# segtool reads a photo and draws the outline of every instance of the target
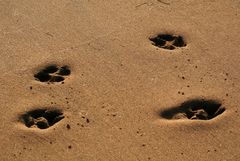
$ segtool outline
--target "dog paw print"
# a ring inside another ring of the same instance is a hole
[[[183,103],[179,106],[171,108],[160,113],[160,116],[166,119],[181,119],[200,120],[209,120],[214,118],[221,114],[225,111],[225,109],[220,102],[214,100],[194,99],[195,100],[190,100]]]
[[[64,118],[63,113],[62,114],[61,110],[55,109],[35,109],[37,110],[32,110],[28,112],[27,112],[20,116],[20,120],[29,128],[34,127],[36,127],[40,129],[46,129],[58,122]]]
[[[169,50],[173,50],[180,47],[185,47],[186,45],[186,44],[182,36],[177,35],[165,34],[160,34],[154,37],[149,38],[150,40],[151,42],[152,40],[153,45],[158,47],[161,48]]]
[[[68,76],[72,73],[71,72],[68,66],[65,66],[59,67],[56,65],[51,65],[49,66],[48,66],[41,70],[37,73],[34,75],[35,79],[41,82],[46,82],[50,83],[59,82],[63,82],[67,76]]]

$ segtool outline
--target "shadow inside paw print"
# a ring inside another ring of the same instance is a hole
[[[154,37],[150,38],[149,39],[153,42],[153,46],[154,45],[161,48],[171,50],[173,50],[179,47],[185,47],[186,45],[186,44],[182,36],[166,34],[160,34]]]
[[[35,110],[34,110],[27,112],[24,114],[20,116],[20,120],[28,127],[36,127],[40,129],[44,129],[48,128],[58,122],[64,118],[63,113],[62,114],[61,110],[53,109],[55,110],[43,109],[37,109]]]
[[[224,106],[223,108],[220,102],[212,100],[196,99],[192,100],[190,100],[183,103],[179,106],[171,108],[160,113],[160,116],[166,119],[181,119],[200,120],[209,120],[214,118],[221,114],[225,111],[225,110]]]
[[[59,67],[56,65],[52,65],[48,66],[43,69],[34,75],[34,76],[38,81],[43,82],[62,82],[66,79],[64,78],[72,73],[71,72],[68,66],[65,66]]]

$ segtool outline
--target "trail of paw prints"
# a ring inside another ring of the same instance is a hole
[[[37,73],[34,75],[35,79],[41,82],[53,83],[56,82],[60,82],[64,83],[63,82],[71,73],[71,71],[68,66],[63,66],[59,67],[56,65],[50,65],[41,70]]]
[[[181,119],[200,120],[209,120],[214,118],[218,116],[224,112],[225,110],[225,109],[220,102],[214,100],[194,99],[182,103],[180,106],[170,108],[166,110],[161,112],[160,115],[162,118],[169,119]]]
[[[63,119],[64,117],[63,113],[61,110],[55,109],[48,109],[42,108],[44,109],[37,109],[29,111],[25,113],[20,116],[20,121],[25,124],[25,126],[29,128],[33,128],[46,129],[52,126],[56,123]]]
[[[186,46],[186,44],[182,36],[177,35],[165,34],[159,34],[159,35],[149,38],[150,42],[151,40],[153,45],[158,47],[161,48],[169,50],[173,50],[177,48],[184,47]]]

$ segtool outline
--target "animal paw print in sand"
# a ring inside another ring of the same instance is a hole
[[[67,76],[68,76],[72,73],[71,72],[68,66],[65,66],[59,67],[56,65],[52,65],[48,66],[43,69],[34,75],[35,79],[41,82],[52,82],[50,83],[59,82],[63,82]]]
[[[194,99],[194,100],[187,101],[183,103],[179,106],[171,108],[160,113],[160,116],[166,119],[181,119],[200,120],[209,120],[214,118],[221,114],[225,111],[225,108],[221,106],[223,105],[217,101],[211,100],[198,99]]]
[[[154,37],[150,38],[149,39],[154,43],[152,44],[160,48],[171,50],[173,50],[180,47],[185,47],[186,45],[186,44],[182,36],[166,34],[160,34]]]
[[[39,128],[40,129],[46,129],[58,122],[64,118],[63,113],[62,114],[61,110],[55,109],[37,109],[24,113],[26,114],[21,115],[20,119],[28,128],[35,127]]]

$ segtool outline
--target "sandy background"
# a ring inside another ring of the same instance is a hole
[[[1,0],[0,5],[0,69],[1,73],[0,80],[0,160],[5,161],[14,160],[19,161],[42,160],[59,161],[130,161],[193,160],[204,161],[208,160],[227,161],[235,161],[240,160],[240,119],[239,114],[240,86],[239,82],[240,58],[239,48],[240,18],[240,2],[236,0],[182,0],[178,1],[170,0],[164,0],[165,3],[155,0],[52,0],[35,1],[31,0]],[[179,104],[192,98],[219,99],[227,110],[223,114],[211,120],[205,121],[181,120],[165,120],[159,116],[159,111]],[[64,111],[65,118],[50,128],[43,130],[35,128],[27,128],[17,117],[22,113],[32,109],[42,107],[57,107]],[[71,75],[66,79],[64,84],[47,84],[36,81],[33,76],[37,71],[48,64],[69,65],[72,71]],[[151,44],[149,37],[163,32],[182,35],[185,39],[188,46],[171,51],[158,48]],[[71,128],[67,128],[68,123]]]

